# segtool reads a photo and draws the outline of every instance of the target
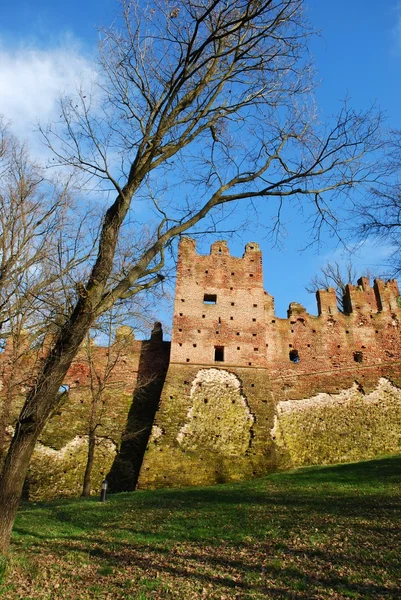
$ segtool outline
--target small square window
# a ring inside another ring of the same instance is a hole
[[[224,362],[224,347],[222,346],[216,346],[214,347],[215,353],[214,360],[217,362]]]
[[[204,294],[204,298],[203,300],[204,304],[215,305],[217,302],[217,295],[215,294]]]

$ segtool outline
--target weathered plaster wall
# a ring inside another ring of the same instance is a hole
[[[35,448],[25,486],[24,495],[30,500],[37,501],[63,497],[77,496],[81,494],[88,448],[88,436],[76,436],[67,442],[59,451],[50,446],[39,442]],[[94,493],[98,494],[103,480],[111,467],[117,451],[117,444],[112,440],[98,435],[92,475],[92,488]]]
[[[308,399],[283,401],[279,402],[276,407],[274,425],[271,431],[272,439],[282,451],[288,455],[291,465],[295,467],[307,465],[355,461],[381,455],[401,452],[401,390],[393,385],[388,379],[381,378],[373,391],[366,394],[359,384],[354,383],[352,387],[337,394],[321,393]]]

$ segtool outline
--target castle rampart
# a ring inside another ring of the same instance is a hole
[[[346,313],[339,312],[334,289],[317,291],[318,316],[308,314],[303,306],[295,302],[290,304],[286,320],[275,316],[273,298],[263,290],[261,248],[255,243],[247,244],[243,257],[231,257],[225,241],[214,242],[209,255],[197,255],[194,239],[182,239],[179,251],[171,357],[159,409],[155,418],[155,434],[149,442],[139,480],[140,487],[199,484],[249,477],[289,465],[349,460],[401,449],[401,371],[401,353],[399,292],[397,282],[376,280],[372,288],[367,277],[360,278],[357,286],[347,285],[345,299]],[[246,448],[233,442],[239,434],[234,423],[248,440]],[[223,432],[233,431],[222,445]]]
[[[347,285],[345,297],[346,314],[341,313],[337,306],[335,289],[317,291],[318,316],[309,315],[301,305],[294,302],[290,304],[287,320],[275,317],[273,299],[263,289],[261,252],[257,243],[247,244],[243,258],[230,257],[226,242],[216,242],[212,245],[210,255],[197,255],[194,240],[185,239],[181,242],[179,252],[171,356],[171,363],[223,366],[268,368],[271,375],[327,371],[341,367],[357,368],[387,363],[389,358],[401,359],[401,343],[398,326],[401,316],[398,285],[395,279],[386,283],[377,279],[372,288],[367,277],[360,278],[357,286]]]
[[[98,436],[94,489],[108,472],[112,490],[152,487],[205,484],[246,478],[293,466],[355,460],[401,451],[401,310],[397,280],[375,280],[373,287],[366,276],[346,288],[343,313],[338,308],[334,288],[317,291],[318,316],[310,315],[300,303],[291,302],[286,319],[275,316],[273,297],[264,290],[261,252],[257,243],[247,243],[242,257],[232,257],[225,241],[214,242],[208,255],[197,254],[195,241],[184,237],[179,246],[171,348],[162,338],[161,325],[156,324],[149,341],[137,341],[128,328],[121,328],[111,348],[91,347],[92,365],[101,374],[111,355],[117,358],[107,381]],[[49,422],[36,449],[29,478],[31,499],[79,493],[85,465],[88,421],[91,407],[91,367],[83,347],[67,374],[68,399]],[[25,358],[20,375],[26,373],[15,386],[7,436],[11,434],[30,377],[43,358],[44,350]],[[9,344],[0,357],[3,407],[12,369],[12,348]]]

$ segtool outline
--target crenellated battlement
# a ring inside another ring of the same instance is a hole
[[[401,450],[401,311],[398,282],[360,278],[357,285],[346,286],[343,313],[338,308],[334,288],[317,291],[318,316],[310,315],[299,302],[290,302],[286,319],[275,316],[274,298],[263,289],[262,255],[258,243],[247,243],[242,257],[232,257],[226,241],[214,241],[208,255],[197,254],[195,239],[183,238],[179,245],[171,352],[169,342],[164,342],[161,324],[156,321],[149,340],[137,341],[130,326],[118,328],[114,342],[107,348],[90,342],[89,350],[83,345],[67,373],[68,400],[53,417],[43,434],[31,464],[30,492],[32,499],[79,494],[81,485],[79,470],[83,473],[89,420],[93,403],[93,373],[102,382],[102,412],[97,434],[95,480],[100,484],[106,475],[114,491],[134,489],[137,483],[141,487],[151,487],[206,484],[244,479],[291,466],[353,460]],[[54,340],[49,334],[42,348],[31,347],[28,335],[19,340],[24,350],[20,363],[13,363],[17,354],[10,340],[0,358],[0,402],[9,402],[8,428],[3,433],[3,446],[13,427],[27,390]],[[67,472],[72,478],[67,488],[64,476]],[[49,468],[49,452],[54,459]]]
[[[362,277],[356,286],[348,285],[345,294],[345,313],[339,310],[334,289],[319,290],[317,294],[318,316],[310,315],[299,302],[290,302],[286,318],[277,318],[274,309],[274,298],[264,291],[261,253],[258,244],[247,243],[243,257],[232,257],[225,241],[214,242],[209,255],[198,255],[194,240],[184,239],[180,245],[170,363],[151,439],[148,444],[139,481],[139,487],[198,485],[249,478],[278,468],[354,460],[401,450],[401,312],[397,282],[376,280],[372,287],[368,278]]]
[[[354,286],[349,284],[346,287],[346,291],[344,297],[344,304],[345,312],[349,314],[356,312],[360,312],[366,314],[380,312],[393,311],[399,309],[398,299],[400,295],[397,281],[393,279],[386,282],[380,279],[375,279],[373,287],[371,287],[369,278],[365,277],[361,277],[358,281],[358,285]]]
[[[176,363],[212,365],[225,363],[233,366],[266,367],[278,372],[292,371],[295,362],[297,370],[330,369],[340,365],[354,365],[356,355],[363,364],[376,360],[386,361],[389,354],[398,355],[399,340],[392,335],[393,314],[398,314],[401,322],[398,284],[394,279],[386,283],[378,279],[371,285],[367,277],[360,278],[357,286],[347,285],[344,298],[345,313],[339,311],[334,288],[316,292],[318,316],[309,315],[302,305],[296,302],[290,304],[286,319],[278,318],[274,312],[274,299],[263,289],[262,256],[259,245],[253,242],[247,243],[242,257],[232,257],[225,241],[214,242],[208,255],[197,254],[195,241],[185,237],[180,243],[172,343],[172,361]]]

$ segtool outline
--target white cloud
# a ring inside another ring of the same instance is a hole
[[[61,94],[73,93],[79,85],[84,84],[95,77],[93,65],[79,50],[72,40],[67,40],[57,47],[45,50],[21,47],[16,49],[8,49],[0,45],[0,112],[11,123],[14,133],[24,139],[28,138],[33,146],[37,144],[34,132],[39,121],[43,124],[58,117],[58,108],[57,101]]]

